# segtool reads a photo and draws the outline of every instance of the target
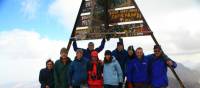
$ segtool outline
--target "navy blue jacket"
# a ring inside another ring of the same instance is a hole
[[[148,56],[150,60],[150,77],[151,85],[154,87],[164,87],[168,86],[168,82],[167,71],[167,67],[166,60],[170,60],[171,59],[166,59],[167,55],[166,57],[160,57],[158,58],[153,55],[155,54],[152,54]],[[177,65],[173,60],[173,66],[171,67],[175,68]]]
[[[127,78],[129,82],[136,83],[148,83],[149,81],[149,74],[148,76],[149,70],[148,71],[149,67],[149,63],[148,65],[149,61],[148,59],[145,55],[142,59],[139,59],[136,57],[128,63],[127,68],[127,77],[129,78]]]
[[[87,49],[89,48],[86,49],[78,48],[76,41],[74,40],[73,44],[73,48],[75,52],[77,49],[82,49],[84,53],[83,56],[84,57],[87,59],[89,59],[91,58],[91,50]],[[102,51],[104,49],[105,43],[106,42],[104,37],[102,41],[101,40],[101,45],[99,47],[95,48],[95,51],[99,52],[98,53]],[[89,61],[90,60],[88,60],[88,61]]]
[[[47,88],[44,86],[48,85],[50,88],[54,88],[54,77],[53,72],[54,74],[53,70],[49,70],[46,68],[42,69],[40,71],[39,77],[39,81],[41,85],[41,88]]]
[[[82,58],[79,60],[75,58],[73,62],[72,62],[70,67],[69,74],[70,78],[69,76],[70,80],[69,78],[69,84],[73,86],[79,86],[84,83],[87,83],[87,71],[88,67],[87,69],[88,64],[88,60],[87,62],[84,58]]]
[[[119,63],[123,73],[123,76],[125,76],[125,70],[127,61],[128,53],[126,50],[118,51],[116,48],[113,52],[112,50],[112,54],[116,59]]]

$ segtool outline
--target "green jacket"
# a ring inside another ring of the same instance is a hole
[[[68,60],[67,64],[64,65],[61,61],[60,59],[55,62],[54,71],[54,76],[55,84],[55,88],[68,88],[69,86],[68,82],[69,76],[69,69],[71,61],[70,57],[69,59],[68,57],[69,61]]]

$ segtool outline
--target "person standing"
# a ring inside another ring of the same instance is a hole
[[[135,51],[133,47],[134,46],[129,46],[127,51],[128,51],[127,63],[126,67],[125,71],[126,70],[127,84],[127,88],[133,88],[133,85],[132,80],[133,74],[132,63],[133,59],[135,59],[136,58]]]
[[[46,61],[46,68],[40,70],[39,79],[40,85],[41,83],[41,88],[54,88],[54,80],[53,75],[54,69],[53,71],[54,62],[53,61],[49,59],[49,60]]]
[[[129,70],[130,73],[128,74],[132,74],[130,78],[129,79],[129,80],[132,84],[133,88],[148,88],[149,84],[149,64],[148,60],[149,61],[147,57],[145,55],[144,57],[143,49],[140,47],[136,49],[136,56],[129,64],[129,66],[127,70]]]
[[[74,60],[71,64],[69,72],[69,78],[70,82],[69,80],[70,87],[77,88],[86,88],[88,87],[87,80],[87,71],[88,67],[87,69],[88,62],[85,58],[84,60],[83,54],[83,50],[82,49],[78,49],[76,52],[76,55]]]
[[[150,77],[151,81],[150,81],[152,88],[167,88],[168,84],[167,70],[167,66],[171,66],[172,68],[176,68],[177,65],[176,62],[175,62],[168,58],[169,57],[165,55],[162,50],[160,46],[161,45],[155,45],[153,49],[154,51],[154,53],[150,55],[149,54],[150,62]]]
[[[119,38],[119,42],[117,44],[117,48],[116,49],[112,51],[112,54],[116,59],[119,63],[123,73],[123,82],[125,78],[125,69],[127,61],[128,53],[124,48],[123,39],[121,38]],[[123,83],[120,83],[119,86],[119,88],[122,88]]]
[[[54,73],[55,84],[55,88],[69,88],[69,86],[68,82],[69,80],[68,81],[69,76],[69,68],[71,61],[72,60],[68,57],[67,56],[67,50],[66,48],[62,48],[60,52],[60,59],[55,62]]]
[[[83,51],[83,58],[84,56],[86,60],[87,58],[88,62],[91,57],[91,51],[95,50],[96,51],[99,53],[100,52],[104,49],[105,43],[106,41],[104,37],[101,42],[101,45],[99,47],[95,48],[93,47],[95,47],[93,42],[89,42],[88,45],[87,49],[79,48],[77,45],[76,39],[73,39],[73,48],[75,52],[79,49],[82,49]]]
[[[111,52],[110,50],[106,50],[105,52],[104,63],[103,73],[104,83],[104,88],[118,88],[120,83],[124,82],[123,81],[123,73],[121,69],[120,65],[116,59],[114,58],[116,57],[113,57]]]
[[[103,63],[100,59],[99,61],[98,54],[98,52],[96,51],[92,51],[91,54],[91,58],[88,65],[88,82],[89,88],[103,88]]]

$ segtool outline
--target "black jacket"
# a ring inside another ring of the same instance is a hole
[[[46,68],[42,69],[40,71],[39,77],[39,81],[41,85],[41,88],[45,88],[46,84],[47,85],[51,88],[54,88],[54,79],[53,72],[54,74],[53,69],[51,70],[49,70]]]

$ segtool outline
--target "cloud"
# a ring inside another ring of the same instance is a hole
[[[200,67],[200,58],[199,60],[200,56],[200,53],[193,53],[191,54],[187,54],[175,55],[171,55],[171,58],[176,61],[181,63],[185,66],[189,67],[189,68],[198,70],[199,71],[197,68],[198,67]]]
[[[161,13],[171,12],[176,11],[182,10],[192,7],[200,5],[198,4],[197,3],[198,0],[141,0],[143,1],[139,0],[136,0],[136,1],[139,6],[141,10],[142,8],[142,12],[150,14]],[[146,11],[143,11],[144,10]]]
[[[60,54],[59,53],[61,48],[66,46],[66,42],[65,41],[61,41],[53,40],[43,37],[38,33],[33,31],[27,31],[24,29],[12,29],[14,30],[6,31],[0,31],[0,58],[1,62],[0,63],[1,64],[0,69],[5,72],[1,73],[0,72],[1,77],[0,81],[0,85],[5,83],[18,82],[23,82],[35,80],[38,80],[39,74],[40,69],[45,67],[45,63],[47,59],[51,58],[54,62],[55,61],[59,58]]]
[[[65,46],[65,42],[62,41],[50,40],[47,38],[42,38],[37,32],[31,31],[27,31],[20,29],[14,29],[10,31],[6,31],[0,32],[0,50],[0,54],[1,58],[8,59],[43,59],[47,58],[52,57],[54,58],[59,56],[59,50],[63,47]]]
[[[161,44],[168,48],[169,51],[167,52],[174,53],[181,53],[200,52],[200,41],[198,41],[198,39],[200,32],[199,30],[200,28],[198,25],[198,21],[200,20],[200,12],[199,10],[200,8],[189,8],[182,11],[178,11],[170,13],[167,13],[162,15],[158,15],[153,17],[149,17],[149,22],[153,32],[154,32]]]
[[[138,5],[143,13],[143,14],[155,36],[164,49],[166,53],[175,55],[180,54],[189,54],[200,53],[200,45],[199,47],[200,41],[199,42],[198,39],[200,32],[199,30],[200,28],[198,25],[200,18],[200,8],[198,3],[197,5],[197,0],[167,0],[169,1],[161,0],[150,0],[152,1],[146,0],[143,1],[137,0]]]
[[[73,26],[75,22],[75,20],[77,16],[78,11],[81,3],[81,0],[75,0],[71,1],[65,0],[56,0],[51,4],[50,4],[48,12],[53,16],[57,18],[60,23],[64,25],[67,29],[72,29]]]
[[[21,10],[24,16],[27,17],[28,20],[31,20],[35,18],[37,13],[37,9],[38,10],[40,6],[40,1],[42,0],[22,0],[21,5]]]

